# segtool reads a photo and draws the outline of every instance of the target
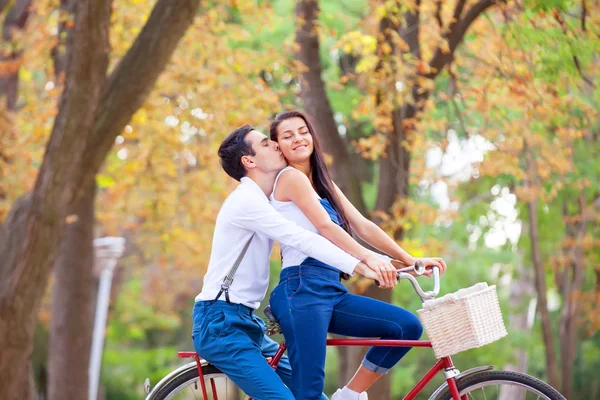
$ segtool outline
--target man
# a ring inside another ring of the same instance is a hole
[[[266,362],[265,357],[274,355],[279,346],[265,335],[263,321],[254,314],[264,297],[268,288],[269,272],[269,258],[274,240],[294,247],[311,257],[337,267],[343,272],[350,274],[357,272],[374,279],[378,278],[366,265],[338,248],[321,236],[305,230],[283,217],[269,204],[268,196],[272,191],[276,174],[287,164],[277,145],[263,134],[246,125],[232,132],[221,145],[218,152],[224,172],[241,183],[226,199],[217,217],[209,265],[202,291],[196,298],[193,315],[194,326],[192,335],[196,351],[204,358],[212,363],[237,384],[246,394],[256,400],[294,400],[292,393],[284,383],[290,384],[291,372],[288,359],[283,357],[275,372]],[[244,254],[229,288],[222,286],[240,254]]]

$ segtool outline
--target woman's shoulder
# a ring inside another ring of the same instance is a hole
[[[275,184],[276,186],[278,181],[281,182],[285,181],[296,180],[306,178],[306,176],[302,172],[295,168],[291,166],[287,166],[279,172],[276,178]]]
[[[289,177],[295,175],[295,173],[291,171],[299,172],[294,167],[288,166],[284,168],[283,168],[276,176],[272,192],[270,198],[271,202],[277,202],[282,203],[283,201],[276,200],[275,198],[276,190],[278,186],[281,182],[284,182],[284,184],[279,186],[284,186],[285,184],[288,180],[289,179],[284,177]],[[287,171],[290,171],[286,174]]]
[[[282,192],[286,192],[288,188],[292,188],[297,189],[304,186],[298,183],[306,183],[308,187],[312,188],[310,184],[310,181],[306,175],[302,172],[294,167],[288,166],[280,171],[275,180],[273,191],[270,197],[272,201],[284,202],[288,202],[290,200],[278,200],[274,197],[276,196],[280,198],[285,197]]]

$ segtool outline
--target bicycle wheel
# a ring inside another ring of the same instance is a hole
[[[549,385],[538,379],[525,374],[507,371],[489,371],[479,373],[460,379],[457,383],[458,388],[461,399],[472,400],[566,400],[561,394]],[[447,387],[435,400],[452,400],[452,395]]]
[[[169,382],[152,397],[152,400],[184,400],[188,399],[199,400],[244,400],[248,398],[228,377],[217,368],[211,365],[207,365],[202,367],[208,398],[203,398],[202,389],[199,380],[199,375],[196,368],[187,371]]]

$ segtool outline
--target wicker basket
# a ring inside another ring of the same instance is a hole
[[[499,304],[495,285],[488,287],[486,283],[479,283],[469,288],[465,288],[437,299],[425,301],[422,308],[417,312],[432,343],[435,355],[438,359],[470,349],[480,347],[498,340],[507,335]]]

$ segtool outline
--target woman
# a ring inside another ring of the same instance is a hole
[[[334,267],[310,258],[287,246],[282,246],[282,270],[279,284],[271,293],[270,304],[285,336],[292,369],[292,392],[297,400],[318,399],[323,389],[327,332],[353,337],[379,337],[383,339],[419,339],[422,333],[422,325],[414,314],[396,306],[367,297],[350,294],[340,281],[340,271]],[[374,272],[384,288],[393,288],[396,284],[395,271],[373,253],[358,244],[349,234],[350,229],[371,245],[407,265],[413,265],[415,260],[376,225],[361,215],[332,181],[326,167],[314,130],[305,115],[295,110],[278,115],[271,124],[270,131],[271,139],[277,142],[289,165],[277,177],[270,201],[278,211],[301,226],[319,233],[350,254],[364,261]],[[369,350],[357,372],[347,385],[333,395],[332,400],[362,400],[367,398],[366,390],[404,356],[410,348],[394,347],[374,347]],[[438,266],[442,273],[446,266],[441,258],[422,258],[427,267]]]

